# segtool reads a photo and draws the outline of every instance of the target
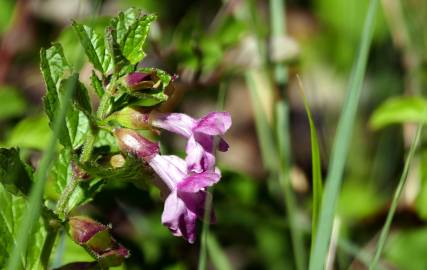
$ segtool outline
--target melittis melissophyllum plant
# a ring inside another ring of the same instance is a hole
[[[88,26],[73,21],[72,27],[94,69],[90,79],[91,85],[100,100],[97,110],[93,109],[87,88],[79,79],[79,75],[67,61],[60,44],[53,44],[50,48],[41,50],[41,69],[46,85],[46,94],[44,98],[44,107],[52,128],[56,125],[55,119],[66,102],[66,97],[71,95],[71,104],[67,110],[59,134],[58,158],[54,161],[48,177],[41,218],[36,225],[31,241],[36,244],[29,247],[28,258],[22,266],[26,269],[46,268],[49,263],[49,256],[54,246],[57,231],[66,231],[73,241],[87,250],[95,262],[78,262],[68,265],[66,269],[96,269],[120,265],[131,253],[111,235],[111,228],[89,217],[78,214],[77,207],[89,202],[107,181],[127,181],[143,188],[151,184],[159,189],[164,205],[161,221],[175,236],[180,236],[192,244],[196,239],[196,220],[208,216],[210,221],[216,221],[212,210],[204,208],[210,198],[207,188],[217,183],[222,176],[215,164],[215,150],[227,151],[229,147],[221,136],[231,127],[231,116],[225,112],[212,112],[198,120],[181,113],[163,112],[162,106],[173,92],[172,83],[173,77],[161,69],[139,66],[145,55],[143,48],[151,23],[156,19],[155,15],[143,15],[139,9],[129,9],[112,18],[104,33],[99,33]],[[3,215],[12,220],[1,225],[15,224],[26,205],[25,197],[31,188],[33,169],[19,160],[19,152],[15,149],[0,149],[1,172],[0,199]],[[187,139],[185,157],[161,154],[159,143],[152,138],[162,130],[172,132]],[[14,239],[16,229],[6,227],[9,239]],[[0,253],[9,254],[12,246],[0,246]],[[0,267],[8,259],[7,255],[0,258]],[[16,177],[4,177],[13,173]]]

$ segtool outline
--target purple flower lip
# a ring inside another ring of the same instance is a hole
[[[114,129],[114,134],[118,142],[120,149],[125,152],[133,154],[142,159],[147,160],[151,159],[155,155],[159,153],[159,145],[156,143],[150,141],[142,136],[137,132],[133,130],[124,128],[120,128],[115,130]]]
[[[173,235],[177,236],[181,236],[189,242],[194,244],[196,237],[196,219],[203,219],[205,210],[204,208],[208,193],[206,192],[206,188],[213,185],[218,182],[221,176],[218,170],[212,168],[198,173],[190,169],[195,166],[176,156],[170,156],[156,155],[147,162],[154,171],[155,171],[162,181],[162,185],[158,186],[163,194],[168,194],[165,201],[164,210],[162,216],[162,223],[169,228]],[[189,160],[200,161],[198,158],[191,157]],[[210,217],[214,217],[213,210]],[[198,165],[194,167],[202,167],[204,166]],[[196,151],[192,152],[197,155]]]
[[[194,119],[186,114],[178,113],[173,113],[159,114],[153,117],[152,125],[156,127],[161,128],[180,135],[186,138],[194,137],[197,142],[209,153],[213,153],[214,149],[214,136],[219,136],[218,146],[218,150],[225,152],[227,151],[229,147],[225,140],[221,138],[231,126],[232,122],[230,114],[227,112],[212,112],[199,119]]]

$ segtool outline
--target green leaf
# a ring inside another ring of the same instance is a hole
[[[83,83],[79,82],[78,81],[74,94],[74,103],[78,110],[82,111],[90,120],[92,117],[91,112],[92,114],[92,109],[90,100],[88,92],[86,88]],[[74,75],[77,76],[76,80],[78,80],[78,73]]]
[[[48,118],[44,115],[35,115],[23,119],[15,126],[9,134],[6,143],[7,146],[12,147],[31,148],[39,150],[45,150],[48,144],[51,131],[49,127],[49,122]]]
[[[158,92],[160,93],[134,93],[134,96],[138,97],[138,101],[132,102],[132,105],[146,107],[150,107],[158,104],[167,100],[168,96],[162,92]]]
[[[117,31],[114,27],[110,26],[106,28],[106,32],[105,34],[108,47],[109,51],[112,56],[114,71],[117,75],[118,76],[120,76],[133,71],[134,69],[134,65],[130,65],[132,64],[124,57],[119,44],[117,41]]]
[[[47,92],[44,98],[45,111],[49,118],[49,125],[53,130],[53,125],[55,117],[59,111],[61,106],[66,103],[65,99],[67,95],[66,91],[74,91],[73,100],[76,107],[84,112],[89,118],[91,115],[91,105],[87,90],[83,84],[79,82],[77,73],[71,74],[71,68],[68,64],[64,56],[62,48],[59,44],[55,44],[47,50],[41,49],[41,68],[47,88]],[[71,106],[66,113],[65,121],[59,135],[59,139],[62,145],[77,148],[83,143],[75,138],[79,138],[79,123],[81,119],[79,111]],[[75,89],[71,89],[68,85],[73,85]]]
[[[133,65],[138,63],[144,58],[145,54],[143,50],[143,46],[148,35],[151,23],[156,19],[156,15],[152,14],[142,16],[141,9],[131,8],[123,12],[119,13],[119,15],[111,20],[110,27],[116,30],[115,39],[124,57]]]
[[[55,116],[59,111],[60,105],[60,94],[61,82],[66,76],[70,74],[71,69],[65,58],[61,45],[56,42],[53,46],[46,50],[42,48],[40,53],[41,69],[43,75],[47,90],[43,100],[44,101],[45,111],[49,118],[49,125],[53,130],[53,123]],[[67,127],[69,123],[61,129],[61,132],[58,137],[61,143],[65,146],[72,146],[72,141]]]
[[[67,111],[66,117],[65,121],[69,136],[73,149],[76,149],[82,145],[87,132],[89,127],[88,118],[92,120],[91,110],[91,106],[87,90],[83,84],[78,81],[78,74],[74,74],[68,78],[61,81],[60,88],[60,104],[64,104],[65,101],[63,100],[67,95],[66,91],[72,90],[68,86],[68,84],[74,84],[74,92],[73,101],[76,108],[72,107]],[[80,113],[78,109],[81,109]]]
[[[91,80],[91,84],[95,91],[98,96],[101,97],[103,96],[105,91],[102,85],[102,82],[95,73],[96,72],[92,71]]]
[[[393,124],[397,124],[410,122],[421,123],[427,123],[427,100],[421,97],[394,97],[389,99],[382,104],[375,110],[370,119],[370,125],[375,129],[380,129],[388,125]]]
[[[14,195],[6,190],[2,184],[0,184],[0,265],[0,269],[5,269],[6,263],[9,258],[13,248],[16,245],[18,229],[24,216],[25,210],[28,206],[28,202],[23,197]],[[22,269],[36,270],[43,269],[40,262],[40,257],[46,233],[42,220],[39,218],[36,223],[32,232],[29,232],[30,236],[31,246],[27,250],[24,255],[21,256],[19,260],[19,264]]]
[[[49,175],[47,188],[45,194],[46,198],[52,201],[57,201],[66,188],[71,181],[76,181],[76,176],[73,169],[77,168],[77,164],[74,160],[73,154],[67,149],[62,149],[59,154],[58,158],[53,165]],[[72,192],[69,199],[66,204],[64,212],[67,213],[76,207],[91,200],[94,194],[100,190],[102,183],[103,182],[98,179],[89,178],[84,180],[79,180],[75,188]],[[61,220],[65,218],[65,216],[60,216]]]
[[[31,179],[29,173],[31,173],[26,164],[23,163],[20,159],[18,150],[14,148],[8,149],[4,148],[0,148],[0,181],[3,185],[6,190],[16,195],[28,194],[31,186]]]
[[[106,47],[105,42],[103,36],[97,34],[94,29],[86,25],[80,24],[74,21],[72,25],[78,36],[88,58],[93,64],[95,68],[105,75],[111,70],[112,66],[112,62],[111,55]]]
[[[26,112],[27,106],[26,101],[19,93],[16,88],[5,86],[0,86],[0,99],[2,102],[2,106],[0,106],[0,119],[5,119],[20,116]]]
[[[71,181],[73,175],[72,166],[72,155],[69,149],[64,148],[60,150],[58,157],[53,164],[48,177],[48,182],[45,193],[48,199],[56,201],[59,197],[65,188],[68,182]]]
[[[117,33],[117,39],[116,39],[119,44],[123,44],[123,40],[125,40],[125,38],[131,26],[135,24],[140,17],[141,15],[141,10],[136,8],[130,8],[121,13],[120,11],[119,15],[111,20],[110,25],[114,27],[116,29]]]
[[[150,27],[151,23],[156,19],[156,16],[151,14],[152,15],[146,15],[141,18],[139,18],[129,27],[124,36],[123,40],[119,40],[124,56],[129,60],[131,64],[136,64],[142,60],[146,56],[143,50],[143,46],[147,37]]]
[[[48,91],[58,92],[59,87],[59,82],[68,75],[70,74],[71,68],[65,58],[62,47],[59,43],[53,43],[51,47],[46,50],[41,48],[41,69]]]
[[[313,247],[316,235],[317,229],[318,218],[321,205],[321,201],[323,189],[321,169],[321,162],[319,146],[318,141],[317,130],[314,123],[309,105],[303,89],[304,89],[303,85],[301,81],[298,76],[298,79],[305,109],[308,118],[310,130],[311,149],[312,155],[312,181],[313,195],[312,218],[312,230],[311,235],[312,247]]]

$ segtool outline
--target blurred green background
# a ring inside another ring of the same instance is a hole
[[[102,28],[107,22],[106,17],[133,6],[158,15],[158,20],[151,29],[147,55],[142,65],[158,67],[179,76],[175,84],[176,98],[169,109],[199,116],[213,110],[226,110],[232,114],[233,125],[226,138],[231,147],[229,152],[219,154],[219,165],[223,173],[222,181],[213,189],[217,224],[211,225],[208,239],[209,269],[296,269],[289,230],[289,220],[276,173],[265,160],[278,160],[277,156],[265,156],[258,143],[255,116],[258,110],[263,111],[267,125],[273,123],[272,103],[279,98],[288,101],[290,116],[290,181],[297,200],[297,221],[303,233],[307,251],[310,243],[311,189],[311,157],[309,128],[295,74],[302,78],[319,136],[323,174],[326,169],[345,90],[358,45],[369,0],[284,0],[284,16],[278,21],[269,6],[275,1],[259,0],[187,0],[177,1],[155,0],[107,0],[103,1],[75,0],[0,0],[0,144],[5,147],[19,146],[26,160],[35,166],[47,144],[50,130],[40,102],[45,89],[39,69],[39,50],[54,41],[61,42],[69,60],[76,65],[81,49],[77,38],[69,26],[73,19]],[[413,126],[392,124],[394,118],[401,116],[406,120],[418,121],[417,106],[427,106],[423,96],[427,94],[427,2],[423,0],[383,0],[376,18],[376,27],[360,104],[336,216],[337,239],[331,269],[367,269],[363,259],[371,256],[395,187],[403,166],[404,154],[414,132]],[[112,182],[90,204],[76,211],[89,214],[106,224],[111,223],[115,237],[131,250],[132,255],[121,269],[196,269],[199,257],[199,241],[192,245],[172,236],[159,222],[163,204],[155,190],[143,191],[128,183]],[[425,254],[427,246],[427,136],[423,138],[416,160],[412,165],[381,265],[385,269],[427,269]],[[57,242],[58,252],[52,256],[54,267],[69,262],[87,260],[89,256],[65,236]],[[370,118],[377,107],[390,98],[404,95],[417,96],[376,117]],[[164,135],[166,152],[177,153],[183,150],[184,141]],[[89,86],[90,67],[86,62],[81,68],[81,76]],[[258,100],[251,99],[250,81],[257,90]],[[286,30],[276,35],[272,30],[272,22]],[[273,70],[278,65],[285,69]]]

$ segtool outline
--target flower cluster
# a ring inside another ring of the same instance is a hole
[[[221,176],[220,170],[215,165],[215,158],[214,153],[216,144],[219,151],[228,151],[228,145],[221,136],[231,127],[231,118],[228,112],[212,112],[199,119],[194,119],[183,113],[157,113],[151,112],[149,116],[145,116],[140,112],[134,111],[131,118],[135,120],[137,127],[150,125],[151,127],[163,129],[181,135],[187,139],[185,160],[173,155],[161,155],[158,144],[148,140],[132,129],[120,128],[115,130],[115,135],[122,151],[133,154],[148,164],[160,178],[153,182],[160,190],[165,199],[162,222],[176,236],[181,236],[193,244],[196,238],[196,220],[204,217],[206,201],[209,197],[206,188],[212,186],[220,180]],[[212,210],[211,221],[215,218]]]

